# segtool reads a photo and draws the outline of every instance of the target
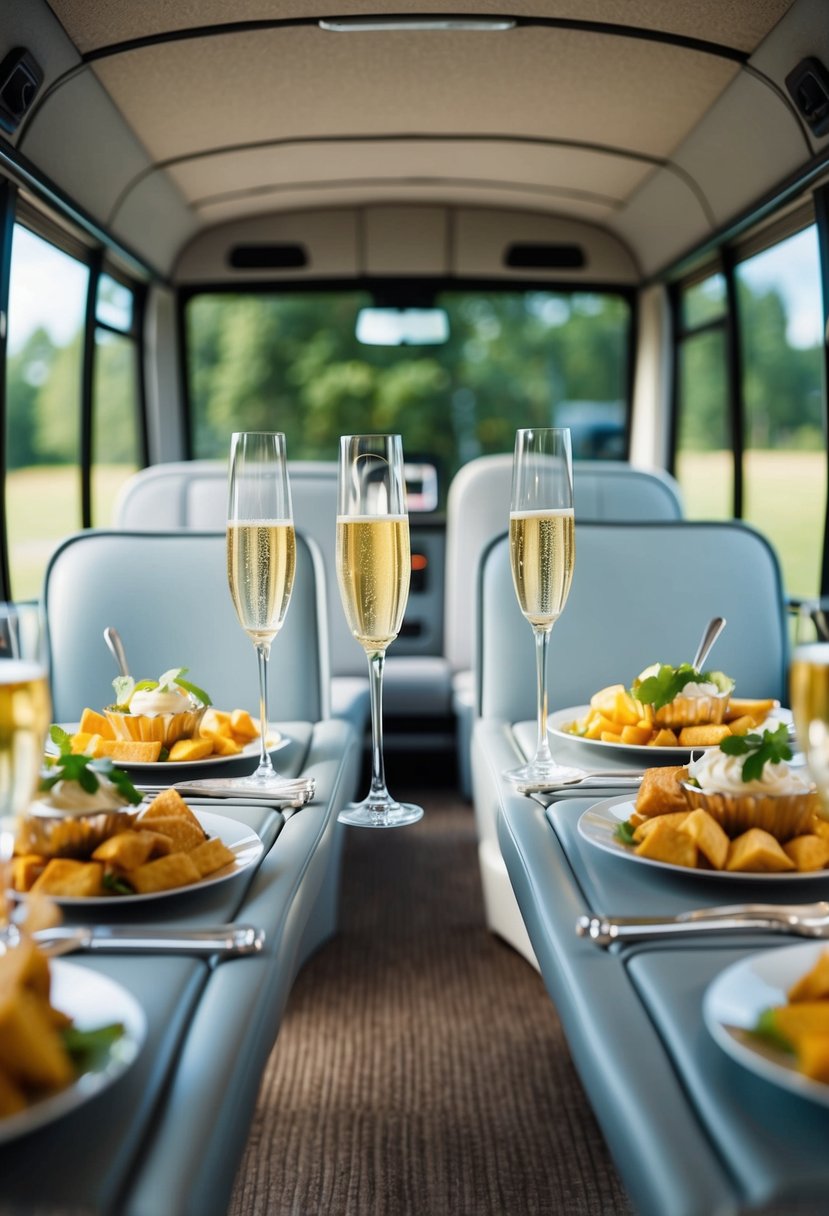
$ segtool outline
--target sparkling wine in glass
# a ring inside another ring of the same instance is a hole
[[[509,529],[511,571],[520,609],[532,628],[535,637],[537,673],[537,740],[535,754],[527,764],[504,774],[515,783],[539,784],[563,780],[577,774],[577,770],[559,765],[552,757],[548,740],[547,653],[550,634],[566,603],[572,579],[575,559],[575,526],[573,502],[573,479],[570,433],[567,428],[518,429],[515,442]]]
[[[12,605],[0,605],[0,941],[12,932],[6,893],[12,885],[7,874],[13,852],[19,818],[25,814],[35,794],[44,758],[44,747],[51,716],[51,704],[46,671],[40,657],[19,658],[30,649],[21,640],[21,630],[32,624],[39,628],[31,611],[24,618]]]
[[[385,780],[382,729],[382,684],[386,649],[399,633],[408,597],[411,565],[408,517],[406,511],[402,443],[400,435],[341,436],[339,465],[336,567],[342,603],[351,632],[366,652],[369,667],[372,724],[371,781],[369,793],[362,802],[348,805],[339,815],[340,821],[351,825],[382,828],[401,826],[416,822],[424,814],[420,806],[397,802],[388,792]]]
[[[799,748],[804,754],[812,778],[817,788],[825,816],[829,819],[829,602],[823,601],[802,603],[798,616],[797,639],[790,670],[790,697]]]
[[[258,657],[260,720],[260,759],[254,774],[233,783],[259,790],[283,780],[274,768],[267,746],[268,723],[268,668],[271,646],[284,621],[294,581],[296,552],[284,434],[268,432],[241,432],[232,435],[229,474],[227,530],[227,575],[232,599],[241,625],[252,641]]]

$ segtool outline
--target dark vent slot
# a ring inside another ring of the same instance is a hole
[[[307,251],[299,244],[261,244],[259,245],[237,245],[230,252],[229,261],[232,268],[242,270],[281,270],[302,268],[308,264]]]
[[[581,269],[587,263],[581,246],[570,244],[527,243],[513,243],[507,250],[504,260],[506,266],[512,268],[553,270],[558,269]]]

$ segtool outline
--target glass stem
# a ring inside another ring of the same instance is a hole
[[[260,759],[254,776],[273,776],[275,772],[267,746],[267,735],[269,718],[268,701],[268,666],[270,650],[270,643],[261,643],[256,645],[258,661],[259,677],[260,742]]]
[[[552,759],[547,730],[548,705],[547,688],[547,653],[549,639],[553,626],[533,626],[536,647],[537,685],[538,698],[537,711],[537,739],[534,763],[551,763]]]
[[[368,653],[372,734],[370,801],[389,801],[389,796],[386,787],[384,768],[382,716],[382,690],[385,655],[383,651]]]

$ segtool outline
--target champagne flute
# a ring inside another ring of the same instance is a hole
[[[567,779],[577,774],[577,770],[559,765],[552,757],[547,732],[547,650],[552,627],[564,608],[571,585],[575,558],[575,532],[570,429],[543,428],[517,430],[515,442],[509,529],[511,570],[518,603],[533,630],[536,647],[537,683],[537,740],[535,754],[527,764],[503,774],[515,783],[550,783]]]
[[[32,641],[32,628],[39,630],[39,621],[31,610],[26,617],[14,605],[0,605],[0,942],[15,943],[18,931],[10,922],[11,911],[6,893],[11,887],[9,871],[20,816],[24,815],[34,795],[43,764],[45,742],[51,716],[51,705],[46,670],[39,653],[30,658],[19,658],[21,650],[28,651],[29,647],[21,645],[21,629],[28,641]]]
[[[400,435],[341,436],[339,461],[336,566],[342,603],[351,632],[366,652],[369,668],[371,700],[372,739],[370,792],[364,801],[348,805],[339,815],[339,820],[350,825],[382,828],[402,826],[418,821],[424,813],[420,806],[397,802],[388,792],[385,781],[382,730],[382,684],[386,648],[398,636],[408,597],[411,564],[408,518],[406,511],[402,443]]]
[[[241,625],[253,642],[258,657],[260,721],[260,758],[256,770],[248,777],[235,780],[232,784],[266,792],[269,785],[285,781],[275,770],[267,747],[268,717],[268,668],[271,646],[284,621],[290,599],[295,574],[296,548],[286,456],[285,434],[268,432],[240,432],[232,434],[229,473],[227,531],[227,574],[231,596]]]
[[[815,783],[823,808],[824,815],[829,819],[829,601],[803,602],[799,610],[796,641],[790,671],[790,697],[799,748],[804,754],[812,779]]]

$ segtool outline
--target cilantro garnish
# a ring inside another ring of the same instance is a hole
[[[100,1060],[106,1057],[113,1044],[125,1034],[125,1026],[121,1023],[113,1023],[92,1029],[83,1030],[73,1025],[65,1027],[61,1033],[64,1045],[78,1072],[83,1072],[97,1066]]]
[[[123,879],[112,871],[106,871],[103,876],[102,884],[105,889],[116,895],[130,895],[135,894],[134,888]]]
[[[107,778],[127,802],[136,805],[142,801],[142,795],[136,790],[127,773],[113,765],[110,758],[94,759],[88,755],[71,753],[71,737],[55,724],[50,730],[50,737],[60,749],[60,756],[53,759],[47,772],[42,773],[38,788],[42,791],[48,791],[61,780],[76,781],[86,793],[94,794],[100,786],[99,775]]]
[[[723,693],[733,687],[733,681],[719,671],[707,671],[699,672],[688,662],[675,667],[661,663],[656,673],[647,677],[640,682],[635,682],[630,690],[631,696],[642,703],[650,704],[655,711],[670,703],[679,694],[686,683],[714,683]]]
[[[720,744],[720,750],[728,755],[745,756],[742,768],[742,781],[747,782],[754,780],[761,780],[765,762],[776,763],[791,759],[792,753],[786,723],[781,723],[775,731],[765,730],[762,735],[755,733],[727,736]]]
[[[772,1006],[761,1011],[756,1024],[750,1033],[776,1049],[789,1053],[793,1051],[792,1044],[781,1034],[776,1025],[775,1010]]]
[[[629,821],[622,821],[617,826],[614,834],[616,839],[621,843],[625,845],[631,846],[636,843],[634,836],[634,828]]]

